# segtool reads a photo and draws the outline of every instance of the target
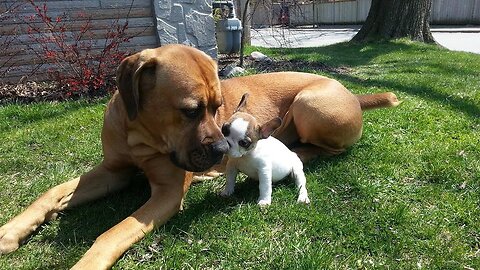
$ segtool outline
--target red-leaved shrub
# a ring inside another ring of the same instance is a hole
[[[115,70],[119,63],[129,52],[120,48],[121,44],[129,42],[132,37],[127,34],[128,24],[128,16],[123,24],[118,19],[114,20],[101,38],[102,42],[98,43],[99,37],[94,38],[94,32],[92,28],[92,17],[81,13],[76,14],[82,23],[79,30],[73,30],[74,21],[68,20],[65,13],[59,16],[49,16],[46,4],[37,5],[34,0],[29,0],[35,11],[34,15],[24,18],[28,26],[28,33],[35,46],[29,46],[47,67],[48,77],[58,83],[59,87],[66,89],[66,96],[96,96],[115,89],[113,78]],[[32,22],[40,20],[40,24]]]

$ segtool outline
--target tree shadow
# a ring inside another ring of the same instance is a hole
[[[352,74],[348,69],[372,63],[370,62],[379,56],[395,52],[413,50],[410,45],[398,42],[354,43],[348,42],[322,47],[318,47],[294,49],[287,48],[275,49],[272,53],[279,57],[279,62],[283,63],[282,55],[293,55],[293,59],[289,61],[295,65],[287,66],[296,71],[317,71],[328,73],[333,77],[342,81],[346,81],[364,88],[382,87],[390,90],[394,92],[401,92],[428,100],[443,104],[452,109],[463,113],[472,118],[478,118],[480,115],[480,108],[474,101],[462,98],[421,85],[405,84],[385,79],[362,79]],[[440,70],[441,74],[449,75],[444,79],[448,81],[448,76],[457,77],[463,77],[466,75],[479,76],[480,72],[473,70],[466,70],[447,63],[433,62],[426,61],[423,65],[427,66],[433,70]],[[427,51],[436,50],[440,53],[449,51],[445,49],[436,48],[431,45],[416,44],[419,50]],[[390,61],[394,70],[396,63],[408,68],[408,66],[403,59]],[[311,61],[314,55],[320,55],[322,62]],[[418,73],[416,69],[412,68],[412,73]],[[277,70],[267,70],[270,71],[284,71],[281,68]],[[286,65],[278,65],[282,67]]]
[[[415,86],[398,83],[392,81],[371,79],[366,80],[362,80],[354,76],[346,74],[340,74],[336,76],[342,80],[343,80],[365,87],[381,87],[389,89],[394,92],[398,91],[438,103],[445,105],[453,110],[458,111],[467,115],[473,119],[477,119],[480,115],[480,108],[476,104],[469,100],[450,95],[446,93],[439,92],[431,88],[423,86]]]
[[[281,48],[272,50],[273,54],[278,57],[285,55],[291,55],[292,59],[309,61],[308,60],[312,58],[312,55],[321,56],[323,62],[328,65],[336,67],[343,66],[355,67],[367,64],[379,56],[403,50],[410,50],[413,48],[407,44],[398,42],[386,42],[366,43],[345,42],[321,47],[297,48]]]

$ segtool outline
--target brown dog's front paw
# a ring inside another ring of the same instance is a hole
[[[6,254],[14,251],[18,249],[20,244],[20,240],[17,235],[10,232],[6,226],[4,226],[0,228],[0,254]]]

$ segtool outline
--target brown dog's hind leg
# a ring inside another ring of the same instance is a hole
[[[105,168],[103,163],[92,170],[77,178],[56,186],[47,191],[20,214],[12,219],[0,228],[0,254],[9,253],[17,249],[22,241],[23,241],[43,223],[52,219],[61,211],[65,209],[103,196],[126,186],[133,170],[122,170],[113,172]]]
[[[297,113],[295,120],[293,116],[296,109],[298,111],[299,104],[295,102],[302,102],[301,98],[298,98],[292,105],[290,110],[285,115],[281,126],[277,129],[273,135],[275,137],[285,144],[294,152],[299,156],[303,163],[306,163],[319,156],[330,156],[337,155],[345,151],[345,148],[335,148],[322,144],[320,134],[314,132],[312,137],[308,132],[315,128],[316,125],[321,124],[320,118],[309,125],[307,125],[307,129],[298,122],[305,121],[309,121],[304,118],[305,114],[303,113]],[[303,137],[298,134],[296,123],[301,128],[305,128],[300,130]],[[299,111],[305,112],[303,106]],[[317,143],[315,144],[309,141],[311,139]],[[305,143],[299,142],[304,141]]]
[[[336,155],[345,151],[345,149],[355,143],[360,137],[362,133],[362,111],[359,103],[356,97],[335,80],[326,86],[321,84],[317,89],[309,90],[304,90],[297,95],[290,108],[296,131],[302,144],[299,148],[293,149],[300,157],[305,162],[314,158],[320,155]]]
[[[291,111],[287,111],[287,112],[283,118],[281,126],[275,131],[272,135],[286,145],[289,146],[299,141],[299,136],[296,129],[295,124],[293,120],[293,116]]]
[[[291,150],[297,154],[303,163],[307,163],[312,160],[320,156],[328,157],[329,156],[337,155],[342,153],[346,150],[344,149],[336,149],[324,147],[320,147],[312,144],[300,144],[302,145],[292,147]]]

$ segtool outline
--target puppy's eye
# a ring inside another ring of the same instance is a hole
[[[230,125],[228,124],[224,124],[222,127],[221,131],[224,136],[228,137],[230,133]]]
[[[182,113],[188,118],[193,119],[197,118],[200,114],[201,112],[201,108],[199,107],[195,108],[191,108],[181,109]]]
[[[240,147],[244,148],[248,148],[251,144],[251,142],[249,138],[245,138],[247,139],[240,140],[238,144],[239,144]]]

